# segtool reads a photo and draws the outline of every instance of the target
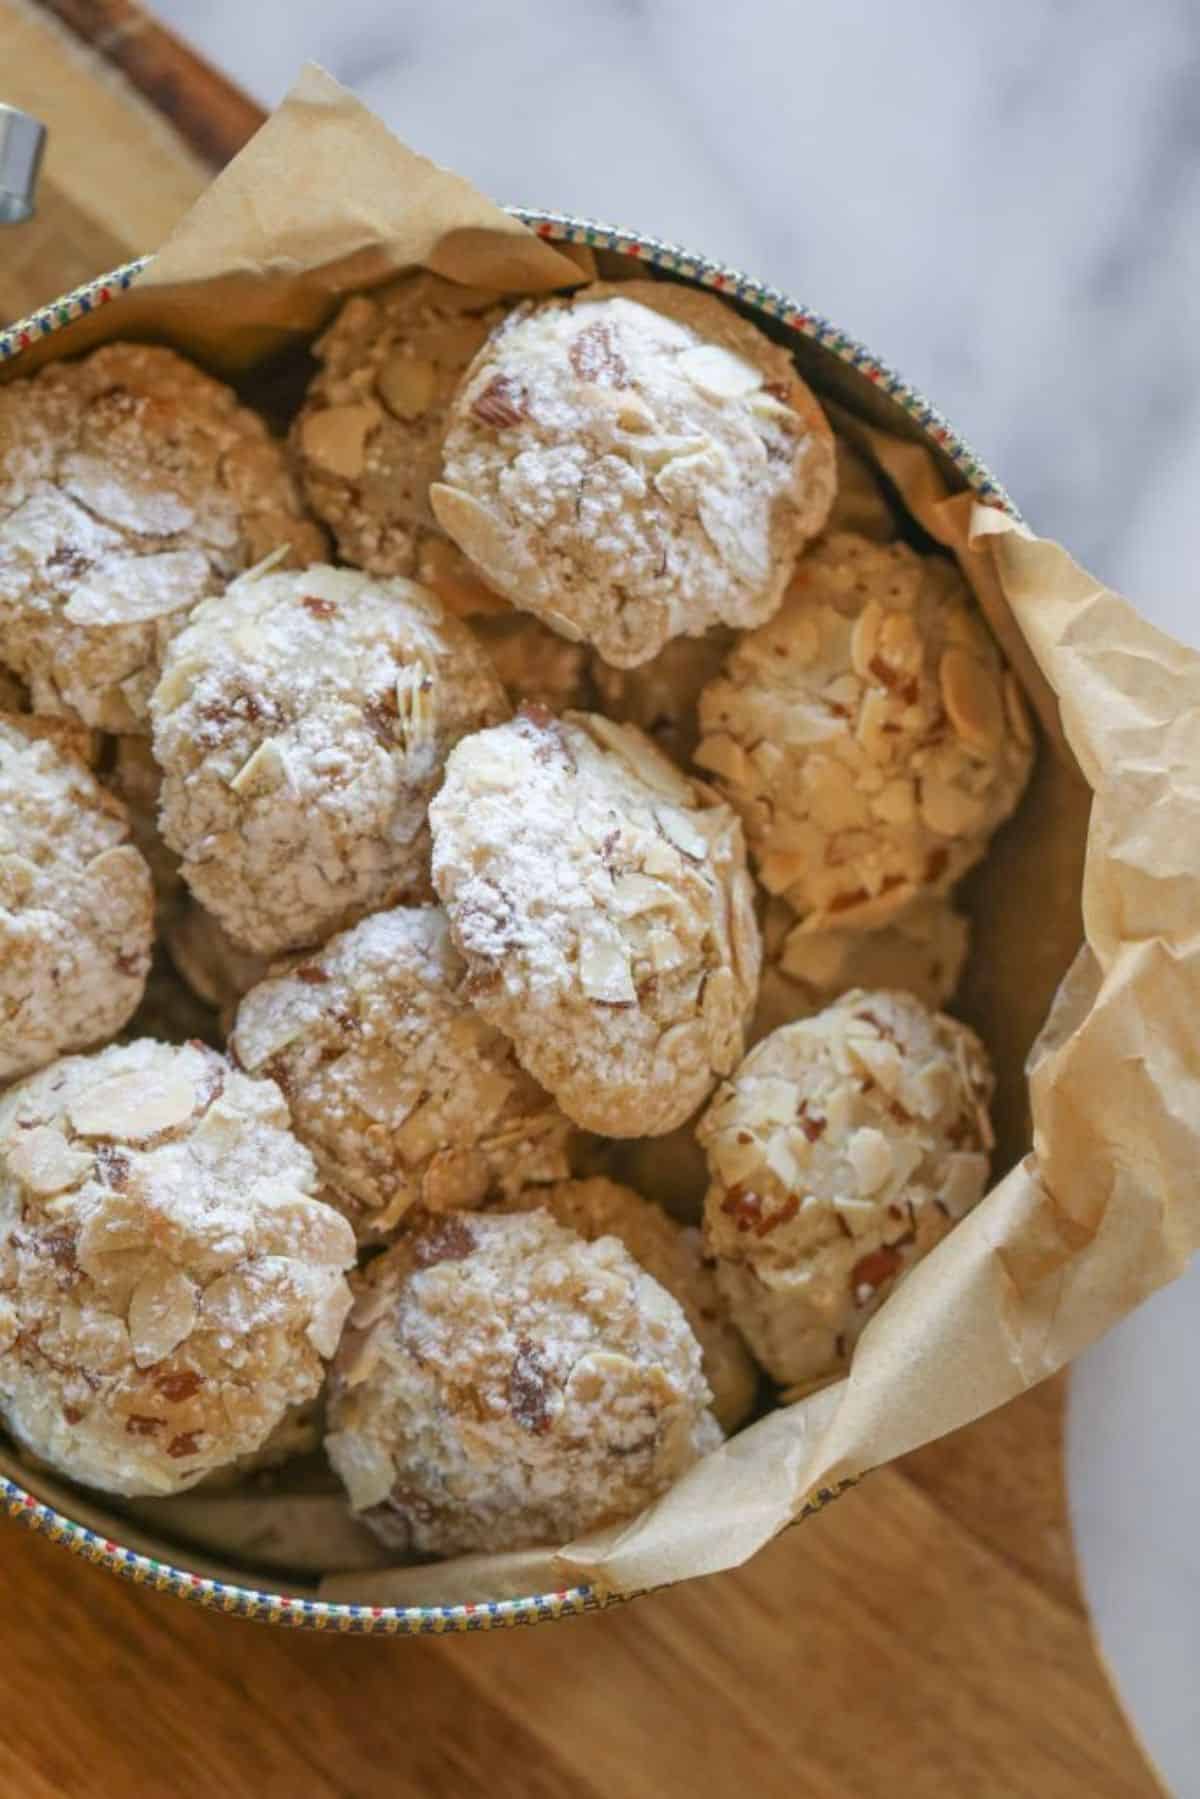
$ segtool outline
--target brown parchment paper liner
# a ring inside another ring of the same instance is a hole
[[[862,1336],[849,1377],[760,1420],[698,1466],[640,1518],[560,1548],[396,1570],[357,1567],[321,1581],[320,1596],[372,1604],[473,1601],[589,1583],[604,1592],[631,1592],[740,1564],[824,1492],[974,1419],[1054,1371],[1184,1266],[1200,1235],[1200,1054],[1200,658],[1155,630],[1053,546],[945,484],[936,462],[898,413],[896,436],[879,429],[879,393],[836,420],[890,477],[913,520],[957,558],[1026,687],[1042,728],[1041,752],[1027,798],[964,889],[975,947],[956,1010],[979,1028],[999,1064],[997,1187],[904,1282]],[[140,334],[172,343],[218,368],[244,369],[318,329],[344,293],[416,264],[506,292],[542,292],[579,281],[582,269],[451,175],[409,152],[327,75],[311,68],[268,124],[196,205],[131,293],[19,358],[13,375],[107,338]],[[851,373],[815,343],[791,339],[806,377],[847,401]],[[97,1508],[0,1454],[0,1463],[75,1517]],[[201,1515],[178,1539],[204,1537],[210,1567],[216,1521]],[[151,1517],[168,1530],[169,1503],[139,1510],[141,1538]],[[242,1567],[235,1577],[279,1588],[273,1571]],[[109,1517],[101,1527],[129,1542],[130,1522]]]

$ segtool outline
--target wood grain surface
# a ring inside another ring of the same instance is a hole
[[[534,1799],[673,1799],[677,1795],[813,1799],[1151,1799],[1159,1790],[1109,1691],[1090,1637],[1072,1558],[1061,1467],[1062,1382],[1053,1382],[970,1428],[874,1476],[741,1569],[584,1619],[487,1635],[399,1640],[328,1638],[246,1625],[125,1584],[0,1521],[5,1666],[0,1688],[0,1792],[35,1799],[78,1795],[269,1796],[519,1795]],[[52,131],[37,220],[0,235],[0,317],[11,318],[157,243],[203,186],[207,168],[237,149],[258,117],[250,103],[123,0],[58,0],[49,8],[0,0],[0,97],[42,116]],[[140,101],[114,63],[152,97]]]

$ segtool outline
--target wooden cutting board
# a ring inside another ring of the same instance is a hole
[[[881,1472],[739,1570],[593,1617],[517,1632],[405,1641],[313,1637],[246,1625],[125,1585],[0,1521],[5,1635],[0,1698],[0,1790],[36,1799],[89,1794],[198,1796],[553,1795],[557,1799],[673,1799],[674,1795],[879,1799],[1148,1799],[1159,1791],[1109,1691],[1092,1645],[1073,1563],[1062,1480],[1062,1383],[1055,1381],[972,1427]],[[51,127],[38,219],[0,235],[0,319],[10,319],[154,245],[259,122],[256,107],[125,0],[59,0],[47,7],[0,0],[0,98],[36,113]]]

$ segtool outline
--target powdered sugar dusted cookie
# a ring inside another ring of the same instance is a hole
[[[349,1217],[363,1241],[379,1241],[417,1203],[431,1211],[475,1206],[490,1193],[508,1193],[566,1176],[569,1122],[515,1058],[511,1043],[470,1005],[466,965],[452,944],[445,913],[433,906],[381,912],[328,942],[320,952],[272,974],[242,999],[230,1048],[243,1068],[275,1079],[289,1100],[293,1127],[316,1157],[326,1184],[325,1197]]]
[[[598,656],[593,656],[591,668],[600,702],[607,716],[636,725],[647,733],[676,762],[685,763],[691,760],[699,735],[698,701],[703,688],[720,673],[725,659],[734,642],[736,634],[725,627],[716,627],[701,637],[679,637],[672,640],[651,660],[631,669],[614,668]]]
[[[27,735],[17,720],[0,718],[0,1081],[10,1079],[53,1059],[65,1050],[86,1047],[116,1033],[136,1008],[145,986],[153,937],[153,896],[149,869],[131,842],[127,812],[75,757],[63,753],[50,741]]]
[[[449,1213],[424,1221],[367,1268],[331,1380],[326,1449],[355,1509],[386,1543],[400,1552],[444,1555],[560,1544],[583,1532],[633,1516],[721,1440],[702,1371],[699,1345],[679,1305],[611,1235],[589,1244],[540,1211],[512,1216]]]
[[[443,787],[429,810],[434,836],[434,879],[471,972],[471,996],[483,1016],[511,1037],[522,1062],[578,1124],[614,1137],[664,1133],[686,1118],[740,1057],[744,1027],[756,990],[760,949],[738,821],[705,788],[685,778],[638,730],[589,714],[570,714],[562,721],[528,710],[510,723],[468,738],[450,755]]]
[[[291,436],[308,502],[335,534],[341,559],[377,574],[419,575],[418,556],[426,536],[439,533],[429,505],[429,486],[440,476],[442,444],[451,399],[466,369],[509,307],[497,293],[469,288],[421,270],[373,292],[350,297],[312,349],[320,365]]]
[[[281,450],[258,417],[240,406],[233,392],[166,348],[110,343],[76,363],[55,363],[0,390],[0,632],[6,660],[29,683],[37,712],[74,712],[92,726],[115,732],[146,732],[148,704],[165,648],[200,599],[220,592],[229,579],[272,551],[285,546],[301,565],[323,554],[323,536],[302,514]]]
[[[529,303],[508,316],[472,364],[452,404],[444,449],[444,478],[430,493],[435,515],[492,586],[569,637],[588,641],[609,663],[625,668],[647,661],[673,636],[699,635],[715,624],[754,626],[776,610],[799,549],[822,528],[834,494],[833,440],[823,413],[785,353],[715,297],[671,284],[637,281],[595,286],[569,298]]]
[[[370,911],[429,893],[427,807],[450,747],[461,737],[508,714],[494,670],[466,627],[448,617],[431,594],[412,583],[317,566],[304,572],[243,577],[220,600],[203,604],[171,648],[153,703],[154,752],[164,771],[160,821],[166,841],[181,855],[188,886],[241,947],[267,955],[317,942]]]
[[[785,898],[810,928],[870,929],[891,921],[920,894],[942,894],[982,856],[991,835],[1017,805],[1032,763],[1032,736],[1020,691],[950,561],[844,534],[828,538],[803,558],[779,615],[738,642],[720,675],[700,696],[702,739],[695,758],[740,813],[762,885]]]
[[[712,1270],[702,1257],[699,1231],[684,1227],[629,1187],[600,1176],[588,1179],[566,1181],[529,1191],[508,1203],[506,1211],[540,1209],[590,1243],[607,1236],[617,1237],[637,1263],[679,1303],[702,1349],[704,1375],[713,1393],[712,1410],[725,1433],[731,1432],[744,1422],[754,1403],[758,1374],[737,1329],[730,1322]]]
[[[316,1395],[351,1300],[342,1271],[354,1261],[353,1233],[338,1214],[312,1197],[316,1176],[311,1158],[290,1134],[284,1101],[272,1083],[252,1081],[204,1046],[173,1047],[144,1040],[87,1057],[70,1057],[15,1086],[0,1101],[0,1416],[18,1442],[71,1478],[127,1496],[181,1492],[211,1470],[260,1448],[289,1408]]]
[[[717,1283],[756,1357],[778,1382],[789,1386],[818,1380],[843,1368],[864,1326],[909,1268],[926,1254],[981,1197],[987,1182],[992,1078],[983,1046],[967,1028],[900,993],[856,991],[812,1017],[779,1029],[756,1047],[711,1104],[698,1129],[712,1175],[705,1213],[705,1243],[717,1263]]]
[[[780,1026],[810,1015],[853,988],[889,989],[909,993],[933,1010],[945,1005],[957,986],[968,949],[969,925],[947,897],[918,898],[890,924],[874,931],[805,929],[782,899],[767,902],[763,931],[764,953],[758,1000],[749,1039],[752,1045]]]

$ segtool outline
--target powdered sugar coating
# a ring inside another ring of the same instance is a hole
[[[833,439],[823,413],[785,353],[715,297],[667,283],[635,281],[590,287],[571,297],[528,303],[509,315],[476,357],[453,402],[444,447],[444,477],[430,492],[436,518],[496,589],[567,636],[589,642],[613,665],[627,668],[649,660],[674,636],[700,634],[715,624],[754,626],[776,610],[799,549],[821,529],[834,495]]]
[[[325,1197],[348,1217],[363,1241],[376,1242],[393,1231],[414,1204],[438,1211],[476,1206],[490,1193],[508,1194],[567,1175],[568,1120],[517,1062],[511,1044],[470,1005],[466,965],[453,946],[445,913],[433,906],[381,912],[329,941],[319,952],[274,972],[241,1000],[230,1049],[242,1067],[275,1080],[288,1098],[294,1130],[315,1156],[326,1184]]]
[[[882,546],[842,533],[820,543],[802,559],[782,609],[770,623],[742,638],[699,701],[703,737],[694,757],[741,815],[760,880],[769,893],[782,895],[810,928],[872,929],[893,919],[920,894],[942,894],[984,854],[989,838],[1020,799],[1032,762],[1032,739],[1022,697],[955,566],[941,556],[919,556],[902,544]]]
[[[55,363],[0,390],[0,632],[7,662],[29,683],[38,712],[71,712],[105,731],[146,732],[147,708],[166,646],[200,599],[219,592],[232,576],[283,545],[300,565],[323,554],[323,535],[302,513],[281,451],[258,416],[239,406],[234,393],[167,348],[110,343],[76,363]]]
[[[116,1033],[137,1007],[145,985],[153,937],[153,897],[149,870],[130,840],[129,821],[123,805],[103,789],[83,764],[46,739],[26,734],[22,720],[0,718],[0,1081],[11,1079],[52,1060],[64,1051],[89,1046]]]
[[[376,574],[422,576],[417,560],[425,538],[439,533],[429,503],[429,486],[440,476],[442,444],[450,401],[465,371],[509,306],[494,292],[467,287],[420,270],[369,293],[352,296],[311,348],[320,365],[293,428],[292,440],[308,504],[334,530],[341,559]]]
[[[247,576],[198,610],[173,644],[152,703],[155,755],[165,771],[160,819],[165,840],[181,855],[188,886],[240,946],[265,956],[317,942],[375,909],[429,894],[427,807],[450,747],[466,734],[506,716],[508,708],[491,665],[465,626],[448,617],[435,598],[415,583],[318,566],[302,572]]]
[[[811,932],[798,922],[784,900],[770,900],[766,906],[763,929],[764,958],[757,1005],[749,1037],[751,1046],[782,1025],[813,1014],[848,990],[859,988],[898,990],[910,994],[935,1011],[946,1003],[957,987],[968,950],[969,925],[947,897],[929,896],[918,898],[890,924],[873,931],[828,929]]]
[[[702,1350],[704,1375],[712,1392],[712,1409],[723,1431],[729,1434],[745,1421],[753,1406],[759,1376],[739,1334],[730,1321],[712,1269],[702,1255],[699,1231],[684,1227],[632,1189],[602,1176],[559,1182],[527,1193],[508,1204],[507,1210],[539,1208],[590,1243],[608,1235],[618,1239],[637,1263],[678,1302]]]
[[[760,947],[738,821],[704,787],[685,778],[638,730],[591,714],[571,713],[563,720],[526,710],[516,720],[465,740],[450,756],[442,790],[429,809],[434,838],[433,877],[472,975],[470,993],[481,1014],[512,1038],[519,1059],[578,1124],[614,1137],[664,1133],[686,1118],[741,1055],[744,1025],[757,987]]]
[[[782,1027],[758,1045],[715,1098],[697,1128],[712,1173],[703,1230],[729,1310],[762,1365],[782,1384],[810,1383],[842,1368],[865,1325],[903,1277],[984,1194],[992,1139],[987,1111],[993,1083],[984,1048],[968,1028],[900,993],[855,991],[810,1018]]]
[[[608,717],[636,725],[650,736],[668,756],[681,764],[691,760],[699,737],[698,702],[704,687],[718,675],[735,640],[735,633],[726,627],[717,626],[700,637],[679,637],[669,641],[655,657],[633,669],[614,668],[597,655],[592,658],[591,670],[601,706]]]
[[[446,1213],[410,1231],[367,1269],[331,1379],[326,1450],[347,1488],[352,1506],[388,1545],[401,1552],[445,1555],[561,1544],[582,1532],[633,1516],[720,1441],[696,1339],[678,1303],[610,1236],[589,1245],[539,1211],[509,1216]]]
[[[209,1471],[260,1448],[288,1409],[316,1395],[351,1301],[342,1271],[354,1261],[353,1234],[342,1218],[312,1197],[316,1177],[312,1159],[289,1132],[286,1106],[274,1084],[249,1080],[212,1049],[140,1041],[85,1057],[68,1057],[17,1085],[0,1100],[0,1416],[17,1441],[72,1479],[125,1495],[164,1495],[191,1487]]]

